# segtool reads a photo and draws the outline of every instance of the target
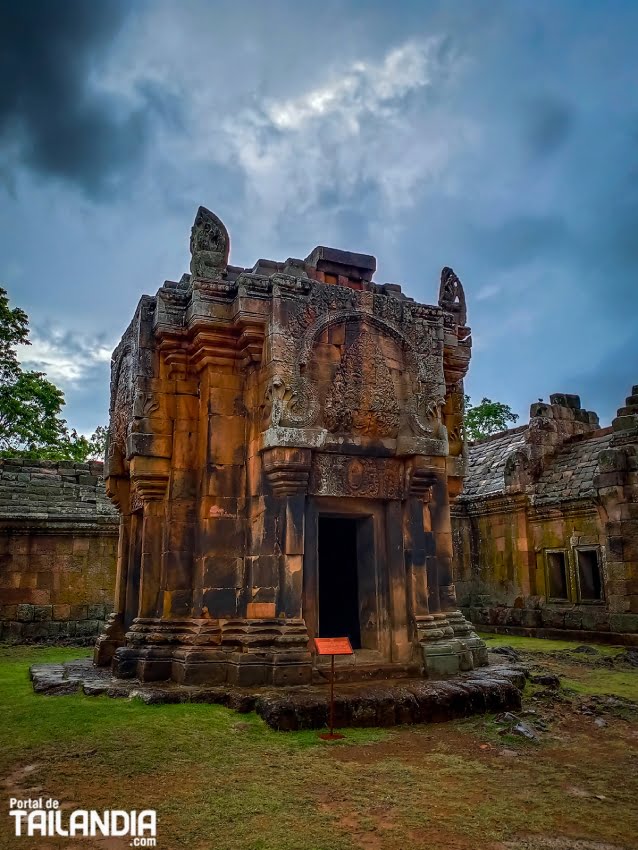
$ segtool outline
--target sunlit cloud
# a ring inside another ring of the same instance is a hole
[[[113,346],[107,345],[100,341],[59,329],[41,330],[36,329],[31,335],[31,344],[20,346],[18,356],[24,368],[45,373],[48,379],[63,386],[79,384],[92,372],[97,368],[103,369],[110,363]]]

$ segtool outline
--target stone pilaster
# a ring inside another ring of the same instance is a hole
[[[612,423],[613,435],[608,449],[601,452],[598,457],[599,473],[594,482],[598,492],[606,535],[606,594],[611,631],[630,632],[638,629],[638,385],[632,388],[632,392]]]

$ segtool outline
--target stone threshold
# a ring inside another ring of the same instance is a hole
[[[335,690],[335,728],[387,726],[440,722],[485,713],[521,709],[521,694],[527,673],[521,665],[496,665],[456,676],[449,680],[407,679],[338,684]],[[139,699],[149,705],[176,703],[204,703],[221,705],[242,713],[254,711],[273,729],[283,731],[325,728],[328,722],[329,688],[327,684],[278,688],[244,688],[228,685],[204,686],[186,686],[173,683],[141,683],[136,680],[116,680],[107,669],[94,667],[90,658],[63,664],[33,665],[30,669],[34,692],[47,695],[66,695],[81,692],[89,696],[106,696],[114,698]]]

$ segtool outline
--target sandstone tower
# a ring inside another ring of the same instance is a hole
[[[105,474],[108,493],[121,512],[115,609],[95,649],[96,664],[112,663],[115,676],[189,683],[298,684],[310,682],[313,673],[312,636],[350,635],[360,665],[373,672],[451,673],[487,662],[485,649],[457,608],[452,575],[452,543],[449,499],[459,492],[465,463],[462,435],[463,381],[472,352],[462,285],[451,269],[443,269],[438,306],[418,305],[395,285],[374,283],[375,257],[317,246],[305,260],[258,260],[251,270],[228,265],[229,237],[222,221],[201,207],[191,232],[191,272],[178,283],[166,282],[154,297],[144,296],[112,359],[109,445]]]

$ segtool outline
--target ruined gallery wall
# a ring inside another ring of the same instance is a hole
[[[468,470],[463,489],[452,508],[459,604],[474,624],[498,630],[530,629],[547,632],[594,633],[625,642],[638,642],[638,391],[635,386],[609,428],[599,428],[597,415],[581,408],[579,397],[554,394],[548,403],[532,404],[529,423],[473,444],[469,449]]]
[[[117,513],[105,495],[102,479],[102,464],[5,459],[0,461],[0,640],[15,643],[69,639],[75,642],[92,643],[112,608],[119,520]]]
[[[459,601],[466,615],[478,626],[605,632],[622,632],[627,629],[623,616],[610,610],[607,597],[608,583],[605,529],[593,505],[575,511],[555,509],[547,514],[528,512],[524,505],[503,502],[500,507],[493,506],[473,515],[463,511],[453,511],[453,528],[458,577],[456,584]],[[600,600],[579,600],[578,571],[578,551],[590,548],[598,553],[602,583]],[[548,574],[547,554],[555,551],[564,553],[565,575],[565,599],[553,601]]]
[[[529,594],[529,537],[524,511],[503,506],[488,513],[470,514],[466,511],[452,510],[453,537],[455,556],[457,597],[467,606],[469,602],[488,596],[498,604],[512,606],[518,597]]]

